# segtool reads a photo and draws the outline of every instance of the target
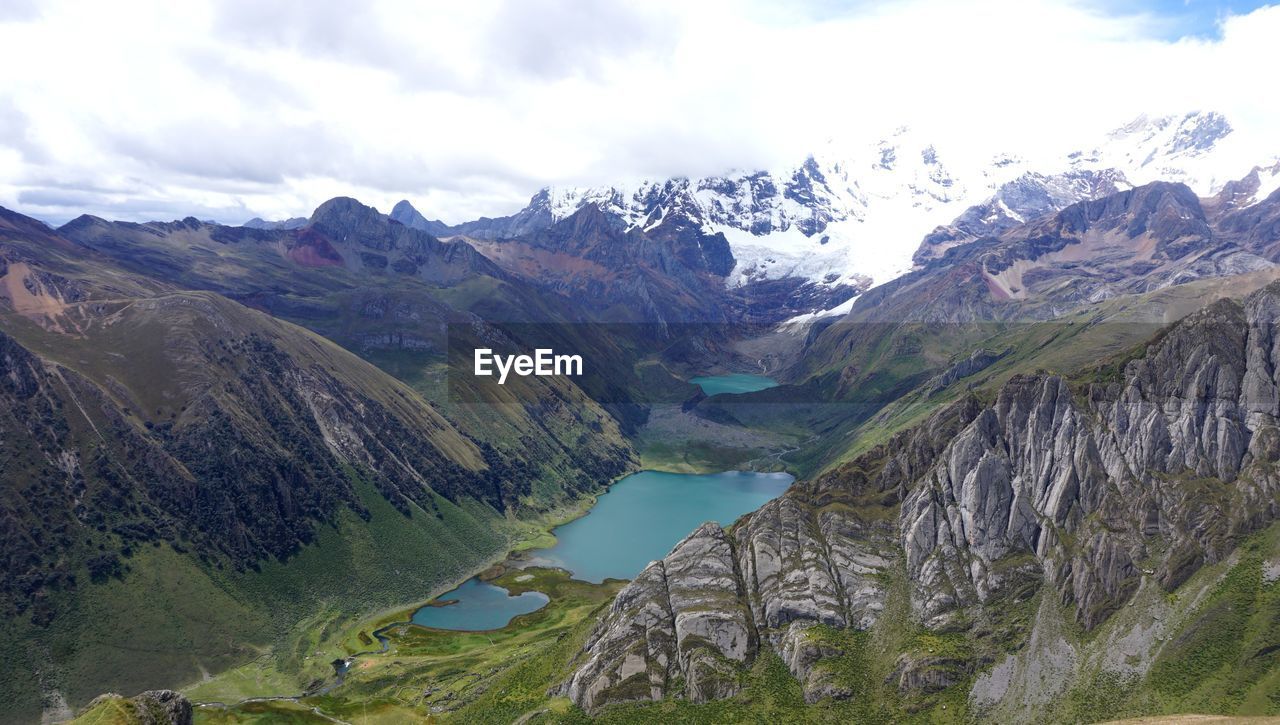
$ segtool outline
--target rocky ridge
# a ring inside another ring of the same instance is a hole
[[[886,609],[893,581],[905,581],[910,619],[931,632],[960,634],[969,640],[1022,641],[1027,632],[1001,619],[1001,611],[1043,588],[1069,609],[1080,627],[1093,630],[1133,598],[1145,580],[1169,592],[1206,564],[1225,559],[1243,536],[1280,517],[1280,426],[1280,344],[1274,331],[1280,318],[1280,284],[1272,284],[1241,303],[1222,299],[1174,326],[1118,372],[1076,382],[1048,373],[1014,377],[988,403],[969,396],[935,413],[930,420],[828,474],[793,489],[725,530],[711,523],[701,527],[624,589],[589,639],[562,691],[590,712],[612,702],[680,697],[700,702],[732,694],[741,680],[735,676],[767,647],[780,654],[811,700],[849,694],[829,685],[820,664],[834,653],[813,628],[874,629]],[[980,667],[982,660],[947,662],[941,656],[903,659],[896,680],[901,688],[937,688],[955,681],[954,672]]]

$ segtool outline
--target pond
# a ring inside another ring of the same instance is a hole
[[[501,628],[516,616],[536,611],[550,602],[548,596],[540,592],[526,592],[513,597],[503,588],[471,578],[457,588],[437,598],[434,605],[424,606],[414,613],[412,620],[415,624],[442,629],[475,631]],[[455,604],[440,604],[449,600],[456,600]]]

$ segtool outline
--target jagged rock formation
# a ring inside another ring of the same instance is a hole
[[[706,524],[624,589],[594,632],[564,692],[589,711],[616,701],[678,696],[701,702],[733,691],[731,672],[768,647],[781,654],[810,697],[839,696],[814,666],[832,653],[807,632],[814,627],[866,629],[876,625],[889,597],[887,581],[905,576],[911,619],[929,630],[982,638],[999,629],[1000,608],[1044,588],[1071,610],[1080,627],[1094,629],[1133,597],[1145,575],[1164,590],[1174,589],[1204,564],[1223,560],[1244,536],[1280,517],[1280,426],[1280,340],[1280,284],[1273,284],[1240,303],[1222,300],[1176,324],[1112,377],[1076,382],[1048,372],[1014,377],[986,404],[970,396],[935,413],[931,419],[827,475],[799,485],[726,530]],[[942,655],[902,659],[895,677],[904,690],[936,690],[955,681],[947,673],[978,664],[951,662]]]
[[[995,352],[984,348],[980,348],[973,351],[967,358],[961,359],[933,378],[924,387],[925,395],[934,395],[944,390],[954,383],[984,370],[1007,355],[1010,351]]]
[[[94,699],[79,718],[72,721],[72,725],[97,722],[105,718],[109,721],[123,725],[191,725],[193,721],[193,708],[191,702],[180,693],[172,690],[150,690],[129,698],[116,694],[104,694]]]
[[[632,699],[659,699],[669,694],[673,679],[683,678],[687,693],[698,702],[736,693],[733,665],[745,662],[757,647],[751,612],[741,601],[732,543],[719,526],[711,522],[687,537],[669,557],[650,566],[614,601],[611,611],[618,619],[618,627],[598,629],[589,647],[597,650],[568,686],[569,695],[580,702]]]

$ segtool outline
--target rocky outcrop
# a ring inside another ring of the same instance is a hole
[[[133,698],[140,725],[189,725],[193,722],[192,715],[192,704],[181,694],[171,690],[155,690],[144,692]]]
[[[912,653],[904,653],[898,657],[894,669],[889,678],[899,691],[904,694],[937,692],[963,681],[972,669],[972,661],[963,658],[944,656],[918,656]]]
[[[105,716],[112,722],[123,723],[130,725],[191,725],[193,721],[193,707],[189,700],[180,693],[172,690],[150,690],[129,698],[114,694],[104,694],[94,699],[86,709],[85,714],[74,722],[97,722]]]
[[[699,700],[731,693],[732,669],[752,662],[761,646],[774,648],[803,683],[808,697],[840,696],[839,688],[826,687],[813,665],[829,655],[805,633],[812,627],[868,629],[883,613],[894,568],[905,572],[911,618],[930,632],[968,632],[1007,602],[1024,600],[1040,586],[1048,587],[1086,630],[1096,627],[1133,597],[1145,573],[1170,591],[1204,564],[1225,559],[1244,535],[1280,517],[1280,481],[1273,464],[1280,456],[1280,339],[1280,284],[1273,284],[1240,303],[1223,299],[1175,325],[1113,378],[1079,383],[1048,373],[1014,377],[988,405],[966,398],[829,475],[800,485],[739,521],[727,535],[707,524],[625,588],[588,643],[566,693],[589,711],[615,699],[617,687],[644,670],[649,688],[622,688],[628,700],[683,695]],[[902,691],[931,692],[961,681],[975,663],[946,653],[904,653],[891,677]],[[698,643],[697,657],[688,656],[690,636]],[[689,685],[683,692],[668,683],[681,678]],[[679,621],[700,623],[681,630]],[[709,671],[716,686],[705,687]]]
[[[984,370],[1008,354],[1009,350],[997,352],[982,348],[972,351],[969,357],[958,361],[929,381],[925,386],[925,394],[931,396],[941,392],[957,381],[975,374]]]
[[[1078,621],[1091,629],[1126,602],[1138,586],[1140,561],[1146,561],[1164,588],[1174,588],[1204,563],[1222,559],[1245,533],[1280,515],[1280,486],[1269,465],[1277,456],[1276,348],[1273,341],[1280,287],[1272,285],[1241,305],[1223,300],[1181,322],[1148,351],[1147,357],[1130,362],[1117,382],[1074,390],[1060,377],[1043,375],[1012,380],[951,446],[902,506],[903,541],[919,615],[933,627],[947,626],[966,606],[988,603],[1016,576],[1043,576],[1075,610]]]
[[[666,559],[652,564],[616,598],[608,614],[610,626],[598,628],[587,645],[592,655],[564,687],[566,694],[589,709],[610,701],[658,699],[676,693],[697,702],[733,695],[738,688],[736,665],[749,661],[758,649],[750,610],[742,604],[732,543],[721,527],[709,522],[682,541]]]

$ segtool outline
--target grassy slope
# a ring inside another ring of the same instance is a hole
[[[509,455],[527,457],[540,473],[531,493],[522,503],[528,510],[523,513],[533,519],[572,502],[565,492],[581,485],[582,472],[572,457],[573,449],[599,442],[629,449],[615,420],[577,389],[560,381],[529,378],[513,381],[503,393],[511,397],[506,400],[482,403],[457,401],[449,392],[448,366],[419,351],[381,351],[365,352],[369,361],[407,385],[460,428]],[[532,401],[555,400],[562,403],[553,407],[536,407]],[[584,438],[584,431],[591,431],[596,440]]]
[[[1189,712],[1280,716],[1280,580],[1267,582],[1263,575],[1264,562],[1280,566],[1280,524],[1252,536],[1228,561],[1203,569],[1173,594],[1151,593],[1164,598],[1169,610],[1161,617],[1179,624],[1160,644],[1149,676],[1136,681],[1097,666],[1083,666],[1074,685],[1055,704],[1069,719],[1096,720]],[[1106,646],[1109,634],[1142,624],[1143,612],[1138,608],[1120,613],[1102,628],[1087,636],[1077,635],[1083,651],[1094,653]]]
[[[344,686],[323,697],[306,698],[301,705],[352,723],[417,722],[508,723],[525,718],[533,722],[582,723],[592,719],[566,699],[547,692],[565,679],[601,611],[621,583],[595,585],[572,581],[556,571],[534,570],[534,579],[518,582],[521,572],[507,572],[496,581],[516,593],[528,587],[549,593],[553,599],[545,609],[518,618],[502,630],[474,633],[439,631],[410,626],[391,629],[392,649],[388,653],[361,656]],[[964,648],[963,637],[930,635],[909,624],[905,597],[898,597],[882,625],[870,632],[839,631],[821,628],[813,633],[846,653],[823,663],[833,681],[855,691],[853,699],[806,705],[800,686],[777,655],[766,650],[743,676],[744,691],[728,700],[696,705],[681,700],[613,706],[596,715],[604,723],[679,722],[963,722],[966,712],[964,692],[960,685],[925,700],[906,700],[885,682],[901,650]],[[256,702],[229,708],[208,705],[197,710],[198,722],[239,723],[292,716],[300,706],[293,702]],[[371,629],[408,617],[406,611],[369,622],[352,631],[347,648],[358,652]]]
[[[0,674],[10,695],[0,707],[0,718],[36,716],[41,689],[57,689],[72,705],[84,703],[106,689],[130,693],[217,672],[270,649],[274,671],[299,690],[309,679],[327,674],[327,660],[306,661],[309,645],[290,633],[299,620],[336,626],[378,609],[423,598],[465,576],[506,550],[522,530],[487,506],[464,500],[458,506],[437,496],[438,515],[417,509],[411,519],[399,514],[368,485],[357,484],[361,500],[373,515],[368,525],[344,509],[336,527],[322,528],[317,541],[286,562],[266,562],[259,573],[232,574],[200,563],[167,547],[143,547],[126,560],[130,572],[122,579],[83,587],[46,633],[19,619],[2,625],[18,656],[0,660]],[[189,293],[146,302],[159,305],[162,313],[142,315],[127,307],[116,313],[113,324],[88,327],[85,338],[48,334],[23,318],[8,318],[6,328],[44,356],[99,381],[119,381],[140,419],[162,420],[184,409],[193,381],[182,358],[182,339],[217,339],[229,321],[242,328],[245,318],[301,359],[344,371],[346,377],[393,407],[403,408],[408,391],[374,368],[326,340],[207,293]],[[436,434],[445,448],[477,466],[473,448],[429,412],[419,429]],[[52,658],[62,664],[61,673],[41,668],[41,660]],[[211,305],[216,315],[186,312],[196,305]],[[118,354],[126,340],[130,355]]]
[[[292,235],[221,229],[207,225],[160,225],[164,230],[105,224],[71,233],[111,256],[114,263],[145,277],[184,289],[209,290],[232,297],[310,330],[367,359],[421,392],[436,410],[450,417],[459,429],[502,450],[510,458],[533,462],[541,489],[525,503],[537,511],[562,504],[567,490],[570,498],[598,484],[598,471],[583,472],[565,453],[585,433],[598,450],[625,445],[614,421],[574,386],[563,381],[541,381],[521,394],[512,406],[484,406],[479,412],[451,406],[444,383],[443,364],[448,338],[445,322],[477,318],[490,321],[576,319],[562,299],[538,293],[524,284],[479,274],[444,285],[386,270],[299,266],[282,253]],[[570,402],[551,419],[530,402]],[[609,348],[608,340],[566,346],[581,351],[598,344]],[[397,340],[416,347],[403,349]]]
[[[410,626],[394,626],[386,632],[392,646],[386,654],[366,654],[357,659],[343,686],[327,695],[304,699],[303,704],[352,723],[411,722],[435,715],[464,722],[509,722],[547,703],[546,689],[560,677],[568,661],[580,647],[600,608],[606,605],[621,585],[617,580],[598,585],[571,580],[561,571],[535,569],[505,572],[493,581],[515,593],[534,589],[548,594],[552,601],[543,609],[518,617],[505,628],[488,632],[453,632]],[[245,722],[268,713],[283,717],[295,704],[277,701],[269,703],[247,703],[230,708],[207,705],[198,709],[198,719],[205,722]],[[376,648],[371,634],[376,629],[408,620],[413,610],[396,611],[346,630],[342,646],[348,654]],[[210,686],[193,687],[189,694],[196,702],[209,700]],[[571,709],[568,702],[554,698],[546,706],[565,713]]]
[[[438,501],[442,519],[418,508],[411,519],[402,515],[367,485],[359,484],[360,497],[373,516],[367,524],[344,512],[338,525],[321,530],[316,542],[285,563],[267,563],[260,572],[232,573],[201,565],[167,547],[143,548],[127,561],[130,571],[123,579],[83,588],[46,637],[19,622],[6,623],[16,657],[0,661],[0,677],[32,695],[37,684],[29,673],[38,666],[41,652],[51,652],[64,666],[61,688],[71,703],[84,703],[105,690],[132,693],[167,683],[189,681],[255,659],[237,672],[268,672],[273,687],[300,692],[310,681],[331,674],[329,663],[340,650],[331,642],[336,634],[373,611],[431,596],[490,561],[507,547],[509,527],[491,509],[475,503],[456,506],[441,497]],[[25,708],[0,714],[24,719],[38,713]]]
[[[451,409],[442,395],[432,411],[410,388],[323,337],[207,292],[177,292],[165,283],[132,274],[56,239],[47,245],[19,239],[14,242],[52,270],[78,281],[93,302],[67,306],[65,323],[54,333],[22,315],[5,314],[0,322],[28,348],[95,381],[140,427],[180,422],[189,402],[234,367],[235,361],[204,364],[202,349],[250,329],[265,336],[302,364],[340,370],[339,376],[404,417],[452,459],[471,469],[483,467],[477,447],[436,412],[455,413],[465,432],[498,446],[531,438],[542,445],[533,463],[542,465],[520,522],[509,519],[482,505],[436,499],[439,514],[417,510],[411,521],[397,514],[370,488],[360,490],[363,503],[375,513],[369,526],[342,511],[338,528],[322,532],[319,541],[285,563],[266,563],[259,574],[231,575],[164,547],[133,552],[124,580],[83,588],[84,598],[75,602],[51,633],[40,636],[25,620],[0,623],[22,654],[0,663],[6,696],[0,704],[0,721],[13,712],[32,717],[40,711],[39,692],[57,690],[75,706],[106,688],[129,692],[167,684],[238,663],[273,644],[269,672],[274,684],[302,684],[328,667],[303,665],[303,653],[333,632],[376,609],[422,599],[457,582],[496,556],[546,534],[541,519],[563,515],[599,486],[598,470],[585,474],[561,451],[605,441],[595,448],[627,448],[614,421],[570,386],[529,394],[529,399],[566,400],[569,404],[551,413],[518,405],[474,411]],[[191,244],[188,263],[173,264],[173,282],[227,279],[229,293],[259,287],[266,278],[295,291],[282,313],[349,344],[365,334],[405,331],[390,320],[375,321],[360,313],[365,297],[389,292],[422,310],[422,329],[437,329],[448,306],[522,308],[523,298],[489,278],[442,289],[417,284],[375,285],[342,271],[298,275],[295,266],[243,245]],[[52,653],[72,663],[64,673],[39,670],[35,664]],[[281,635],[302,620],[306,638]],[[173,262],[161,253],[153,261],[162,267]],[[412,382],[419,370],[396,371]]]
[[[425,721],[433,716],[447,722],[508,723],[527,716],[530,722],[681,723],[772,722],[960,723],[1002,716],[973,712],[967,695],[974,679],[985,667],[940,692],[924,695],[900,695],[891,678],[899,654],[992,662],[1002,653],[961,634],[934,634],[912,625],[906,600],[895,586],[884,617],[866,633],[818,628],[810,635],[842,653],[819,664],[831,683],[849,688],[852,698],[806,704],[800,687],[778,656],[766,650],[742,676],[743,690],[733,698],[699,705],[680,700],[610,706],[592,718],[565,700],[547,692],[565,678],[611,589],[568,581],[550,572],[540,572],[528,585],[554,594],[551,606],[492,633],[450,633],[407,627],[393,633],[395,648],[388,654],[363,657],[349,684],[327,697],[306,699],[305,705],[353,723]],[[1261,715],[1280,715],[1280,583],[1263,583],[1262,562],[1280,563],[1280,528],[1277,524],[1249,541],[1232,561],[1204,569],[1173,594],[1159,594],[1174,605],[1178,624],[1169,634],[1147,677],[1126,682],[1087,666],[1111,647],[1111,636],[1132,626],[1140,613],[1125,611],[1091,634],[1066,624],[1060,632],[1084,653],[1076,685],[1041,711],[1049,722],[1091,722],[1113,717],[1201,712]],[[231,709],[202,708],[198,719],[205,722],[252,722],[269,714],[282,718],[299,707],[294,703],[258,704]],[[1037,608],[1061,609],[1061,605],[1038,597],[1010,607],[1003,616],[1027,627]],[[520,591],[512,573],[499,582]]]

